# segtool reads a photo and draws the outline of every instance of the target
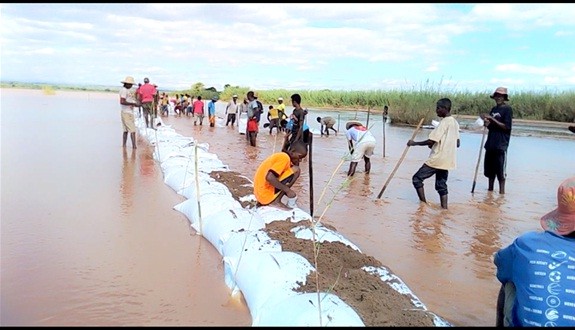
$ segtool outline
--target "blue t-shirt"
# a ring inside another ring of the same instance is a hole
[[[208,115],[215,115],[215,111],[216,111],[215,107],[215,103],[214,101],[210,101],[208,104]]]
[[[575,326],[575,238],[569,238],[547,231],[543,232],[528,232],[518,237],[511,245],[498,251],[494,257],[494,262],[497,267],[497,278],[502,284],[510,281],[514,283],[516,288],[516,297],[512,311],[512,318],[513,326]]]
[[[286,129],[290,131],[293,129],[294,123],[292,119],[289,119],[287,123],[286,124]],[[304,131],[309,130],[309,127],[306,122],[304,122],[303,127],[303,129]]]

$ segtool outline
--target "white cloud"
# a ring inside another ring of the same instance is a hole
[[[528,32],[536,26],[552,28],[539,33],[549,42],[563,42],[566,53],[575,51],[575,46],[551,37],[568,37],[573,28],[574,5],[450,4],[285,4],[157,4],[43,4],[32,6],[17,4],[2,4],[1,37],[2,79],[29,79],[20,63],[23,56],[28,66],[45,66],[47,60],[52,61],[50,67],[40,70],[55,79],[61,78],[59,66],[65,65],[67,70],[79,64],[98,85],[117,81],[114,75],[154,76],[167,88],[187,87],[200,79],[207,85],[222,85],[228,83],[246,86],[303,86],[329,88],[357,89],[380,84],[398,86],[415,85],[437,76],[459,76],[458,86],[478,86],[483,75],[483,83],[490,86],[493,72],[529,83],[544,77],[556,77],[565,81],[567,69],[573,64],[560,61],[534,61],[535,53],[541,53],[540,59],[550,58],[545,52],[547,47],[533,47],[539,44]],[[510,45],[507,51],[491,42],[493,34],[524,42]],[[496,55],[512,52],[522,56],[505,60],[510,64],[493,65],[502,61]],[[391,79],[384,82],[376,80],[377,73],[383,73]]]

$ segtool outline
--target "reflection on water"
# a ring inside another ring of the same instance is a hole
[[[122,211],[124,215],[128,215],[132,212],[134,189],[134,180],[136,161],[136,151],[133,149],[123,148],[122,152],[123,156],[122,179],[120,183],[120,189],[122,197]]]
[[[478,204],[478,208],[483,212],[478,213],[475,226],[473,227],[474,231],[470,241],[470,253],[475,257],[476,271],[478,278],[487,279],[493,278],[492,266],[493,254],[502,246],[500,236],[503,231],[502,224],[503,219],[501,215],[501,207],[504,202],[505,196],[497,194],[492,192],[488,192],[485,197],[483,203]]]
[[[250,325],[251,319],[244,301],[230,296],[224,281],[221,257],[209,243],[190,229],[187,219],[172,207],[185,200],[163,183],[163,173],[152,155],[153,148],[138,136],[138,150],[122,150],[117,94],[59,92],[54,96],[45,96],[40,92],[2,90],[1,116],[2,138],[1,318],[4,325]],[[410,148],[381,199],[375,197],[388,178],[413,132],[413,128],[382,124],[381,116],[371,115],[369,124],[378,142],[372,160],[371,174],[365,175],[361,162],[351,182],[345,180],[349,162],[341,160],[347,149],[346,135],[314,136],[312,162],[313,168],[314,216],[335,227],[365,253],[378,259],[400,276],[428,308],[457,325],[470,326],[492,326],[495,322],[495,302],[499,287],[492,261],[493,253],[525,231],[539,229],[539,217],[555,207],[557,186],[564,178],[574,175],[575,139],[551,136],[512,136],[508,162],[507,195],[487,191],[487,180],[479,173],[474,195],[470,193],[481,139],[481,132],[463,131],[458,156],[458,167],[449,174],[449,210],[441,209],[433,185],[427,185],[428,204],[420,204],[410,179],[428,156],[428,148]],[[284,138],[261,129],[255,149],[233,127],[194,126],[192,117],[170,117],[163,120],[181,134],[209,144],[210,148],[232,170],[252,178],[260,162],[272,153],[280,150]],[[299,192],[298,205],[307,212],[311,205],[309,162],[307,158],[301,162],[302,175],[293,188]],[[338,129],[343,129],[348,119],[366,120],[366,113],[337,112]],[[311,109],[308,117],[325,116],[326,112]],[[217,102],[217,113],[223,116],[225,102]],[[308,123],[312,130],[319,130],[319,124],[313,120]],[[417,140],[425,138],[429,130],[418,132]],[[21,107],[37,110],[21,112]]]
[[[447,211],[443,210],[443,211],[433,208],[435,207],[421,202],[415,213],[411,217],[411,225],[413,229],[412,233],[414,236],[414,245],[416,249],[429,253],[433,258],[433,255],[443,252],[446,242],[446,238],[443,234],[445,216]]]

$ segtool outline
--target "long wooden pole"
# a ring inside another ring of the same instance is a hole
[[[485,125],[483,128],[482,136],[478,158],[476,166],[475,171],[471,192],[473,195],[475,189],[478,172],[479,166],[481,159],[483,147],[487,129]]]
[[[401,157],[383,186],[376,199],[380,199],[382,195],[398,168],[401,163],[405,157],[410,146],[406,146]],[[424,116],[419,122],[411,138],[411,140],[415,139],[416,136],[425,118]]]
[[[383,148],[382,146],[383,152],[383,157],[385,158],[386,134],[385,135],[386,127],[386,123],[387,119],[386,114],[387,113],[383,112]]]
[[[382,114],[383,116],[383,156],[385,159],[385,155],[386,137],[385,133],[386,129],[386,125],[388,112],[388,106],[386,105],[385,104],[384,109]]]
[[[310,202],[310,215],[313,219],[314,210],[314,206],[313,181],[313,176],[312,155],[313,135],[310,131],[309,138],[309,144],[308,153],[309,157],[308,161],[309,169],[309,186],[310,192],[309,196]]]

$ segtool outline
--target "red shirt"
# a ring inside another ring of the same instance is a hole
[[[157,91],[155,87],[151,84],[147,83],[145,83],[139,88],[140,100],[143,103],[153,102],[154,100],[154,96],[156,95]]]
[[[193,102],[193,112],[196,114],[204,114],[204,105],[203,101],[199,100],[197,100]]]

